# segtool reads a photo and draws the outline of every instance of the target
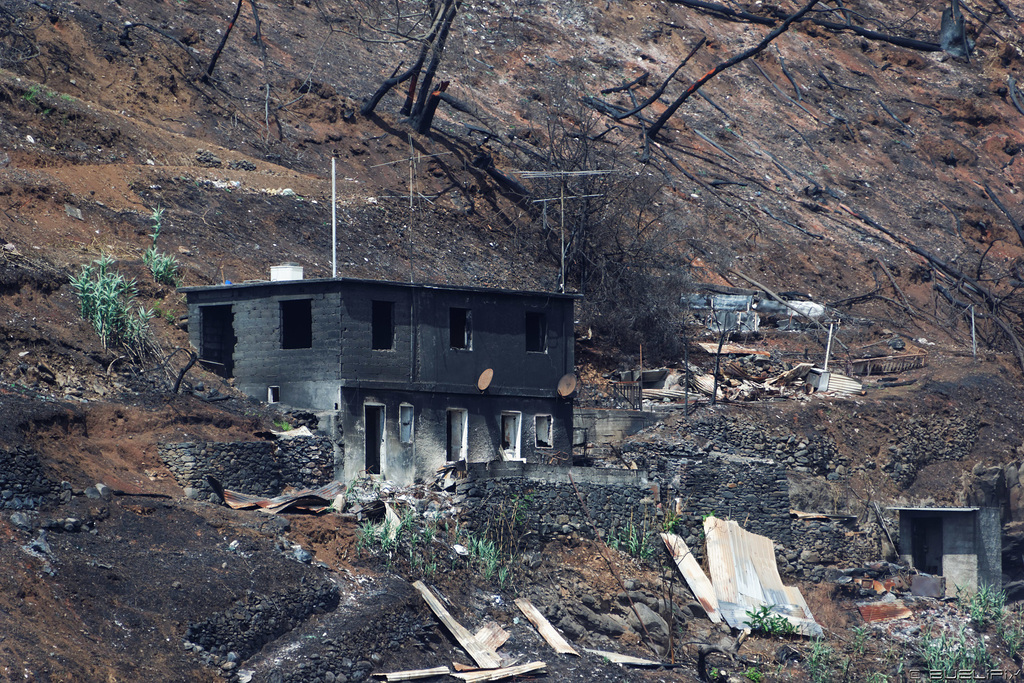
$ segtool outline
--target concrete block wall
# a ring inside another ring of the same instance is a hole
[[[339,371],[340,357],[340,297],[336,294],[311,291],[289,291],[288,295],[280,294],[250,298],[234,303],[234,327],[237,340],[234,355],[236,376],[244,379],[246,384],[263,387],[256,397],[266,401],[266,386],[284,386],[298,382],[319,381],[336,378]],[[309,299],[312,313],[312,343],[310,348],[282,349],[281,302]],[[281,400],[288,403],[289,396],[282,395]]]
[[[159,454],[182,487],[190,489],[189,494],[199,499],[212,500],[216,496],[205,478],[212,475],[226,489],[253,495],[276,496],[287,486],[316,488],[325,485],[334,479],[335,465],[335,451],[333,442],[326,436],[301,437],[273,442],[264,441],[219,443],[207,442],[190,442],[159,445]]]
[[[361,378],[394,382],[410,382],[413,378],[413,346],[412,293],[408,288],[380,287],[362,283],[346,287],[341,304],[339,322],[342,328],[341,345],[343,352],[343,361],[338,378]],[[393,348],[388,350],[372,350],[372,301],[393,301]]]

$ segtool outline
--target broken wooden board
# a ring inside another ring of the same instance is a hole
[[[578,652],[561,636],[533,604],[525,598],[517,598],[515,603],[527,618],[537,629],[546,642],[559,654],[570,654],[579,656]]]
[[[869,623],[899,619],[911,618],[912,613],[901,600],[895,600],[891,602],[879,602],[862,604],[858,604],[858,609],[864,621]]]
[[[701,568],[683,539],[675,534],[662,533],[661,537],[680,572],[692,592],[713,623],[719,623],[723,620],[718,607],[718,602],[713,585]]]
[[[396,540],[399,530],[401,524],[401,520],[389,503],[385,502],[385,528],[388,540],[392,542]]]
[[[485,648],[495,651],[503,645],[507,641],[510,636],[509,632],[505,630],[498,624],[492,621],[480,628],[474,636]]]
[[[664,666],[662,662],[644,659],[628,655],[607,651],[597,650],[587,648],[586,652],[606,658],[613,663],[631,666],[652,667],[657,667]]]
[[[413,585],[421,594],[434,614],[443,623],[477,664],[480,668],[495,669],[501,665],[500,659],[494,651],[485,647],[466,629],[457,621],[451,615],[429,589],[420,581],[416,581]]]
[[[747,355],[770,356],[770,352],[748,348],[732,344],[722,344],[721,353],[725,355]],[[718,350],[718,344],[713,342],[698,342],[698,346],[703,350],[709,354],[716,355]]]
[[[494,681],[515,676],[518,676],[545,668],[546,666],[545,662],[540,661],[537,661],[515,666],[483,671],[454,673],[449,675],[460,679],[469,683],[476,683],[486,681]]]
[[[773,378],[769,379],[764,383],[766,387],[777,386],[783,386],[796,379],[801,379],[807,375],[814,366],[812,363],[801,363]]]
[[[448,675],[452,672],[446,667],[442,666],[429,669],[411,670],[389,673],[375,673],[374,676],[380,677],[389,682],[394,681],[405,681],[444,675]]]

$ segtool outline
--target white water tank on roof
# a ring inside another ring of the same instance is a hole
[[[290,262],[271,267],[271,281],[283,281],[302,280],[304,276],[303,267],[296,263]]]

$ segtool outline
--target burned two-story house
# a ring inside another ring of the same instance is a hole
[[[234,379],[238,389],[259,400],[334,414],[336,435],[343,448],[336,467],[338,479],[350,480],[366,472],[403,484],[430,479],[446,463],[491,461],[496,459],[551,463],[571,452],[572,406],[568,394],[574,386],[573,295],[351,279],[302,279],[299,270],[284,279],[181,289],[188,299],[190,340],[206,368]]]

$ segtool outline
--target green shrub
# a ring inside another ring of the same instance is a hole
[[[178,273],[179,264],[174,256],[161,253],[157,248],[156,244],[162,227],[162,220],[165,210],[159,206],[153,210],[150,218],[153,222],[153,232],[149,234],[153,242],[143,255],[143,263],[149,267],[154,279],[158,283],[176,287],[180,284],[180,277]]]
[[[828,683],[833,680],[835,672],[835,653],[832,647],[819,637],[811,641],[811,649],[807,661],[807,667],[810,678],[813,683]]]
[[[1003,622],[1005,611],[1005,593],[1001,590],[987,584],[982,584],[977,591],[970,593],[960,587],[957,588],[957,602],[960,608],[970,614],[972,620],[979,630],[983,630],[990,624],[998,624]]]
[[[94,326],[105,348],[116,347],[122,348],[138,358],[146,357],[154,346],[150,338],[149,321],[153,314],[140,305],[136,306],[137,289],[134,280],[127,280],[118,272],[111,269],[115,261],[104,254],[100,259],[84,266],[79,276],[69,279],[79,298],[81,317]]]
[[[773,612],[768,605],[763,605],[755,611],[746,611],[747,622],[752,631],[762,632],[768,635],[791,635],[796,633],[797,629],[786,617],[780,614]]]
[[[961,626],[957,633],[953,634],[943,631],[936,637],[929,633],[922,637],[919,645],[921,657],[925,660],[927,670],[931,672],[941,672],[943,676],[954,677],[961,671],[984,671],[992,664],[991,659],[986,650],[984,640],[979,636],[972,640],[968,635],[965,626]]]

